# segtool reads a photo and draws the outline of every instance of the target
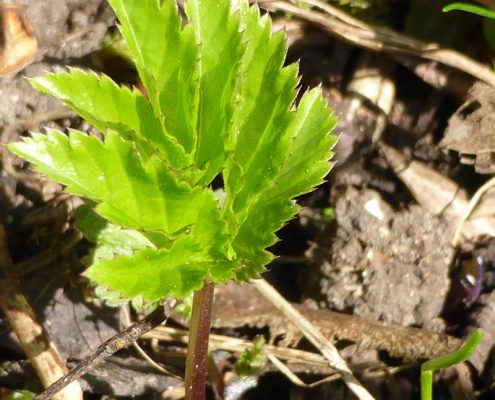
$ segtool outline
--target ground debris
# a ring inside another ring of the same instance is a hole
[[[484,336],[482,341],[473,354],[470,359],[471,363],[479,373],[483,372],[485,365],[489,358],[495,343],[495,291],[490,293],[481,295],[477,302],[478,306],[473,314],[472,318],[474,326],[481,328],[484,332]],[[490,373],[494,374],[495,370]]]
[[[446,354],[458,348],[462,342],[458,339],[444,334],[431,332],[425,330],[366,320],[355,316],[323,310],[314,310],[298,305],[294,305],[301,314],[329,339],[336,342],[343,341],[347,343],[351,342],[357,345],[347,352],[351,356],[364,354],[366,349],[385,351],[391,356],[409,361],[415,361]],[[212,323],[215,328],[226,329],[252,327],[260,329],[269,328],[271,342],[278,341],[280,345],[294,344],[301,336],[297,330],[272,304],[259,294],[253,285],[223,285],[217,287],[216,300],[214,305]],[[279,339],[284,337],[292,343],[288,343]]]
[[[478,82],[473,85],[470,90],[468,99],[451,117],[443,139],[440,144],[441,146],[459,153],[461,162],[470,165],[474,164],[476,172],[484,174],[491,174],[495,172],[495,133],[493,129],[495,122],[495,89],[488,85]]]
[[[338,225],[335,238],[330,239],[327,233],[319,238],[307,255],[313,260],[313,270],[308,274],[315,274],[312,285],[304,285],[306,298],[321,298],[330,309],[351,312],[360,317],[408,326],[420,326],[435,330],[443,329],[443,321],[439,318],[450,283],[448,275],[454,253],[448,241],[451,225],[442,218],[433,216],[414,205],[407,210],[393,213],[391,207],[381,199],[378,193],[370,190],[359,191],[351,187],[339,196],[336,206],[336,218]]]

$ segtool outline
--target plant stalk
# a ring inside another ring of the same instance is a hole
[[[185,389],[186,393],[185,400],[205,400],[205,394],[207,363],[209,335],[211,319],[211,313],[214,291],[214,285],[211,281],[206,280],[202,289],[194,293],[187,354],[186,363]]]

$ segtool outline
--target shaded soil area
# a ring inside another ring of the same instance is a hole
[[[288,62],[300,62],[301,90],[320,85],[339,119],[340,139],[335,149],[336,164],[324,185],[301,199],[302,213],[279,233],[281,241],[271,249],[278,256],[264,276],[328,338],[334,342],[358,378],[376,399],[419,399],[419,369],[422,361],[456,350],[477,326],[484,330],[485,338],[469,361],[435,375],[435,399],[492,399],[495,368],[492,354],[495,337],[495,191],[478,192],[495,171],[494,88],[486,79],[413,52],[376,51],[368,42],[358,45],[313,16],[317,11],[328,24],[339,17],[324,8],[302,7],[298,19],[275,5],[265,5],[273,11],[274,29],[286,29],[289,43]],[[91,246],[74,227],[74,211],[82,201],[63,193],[63,187],[45,179],[2,146],[0,185],[0,221],[7,233],[9,251],[23,290],[69,367],[84,359],[99,345],[128,325],[129,309],[112,307],[98,299],[89,283],[80,274],[85,269],[82,260]],[[214,345],[214,369],[225,387],[223,399],[355,399],[353,394],[296,329],[250,285],[217,287],[213,318]],[[0,78],[0,132],[3,146],[45,126],[63,130],[74,128],[97,133],[92,127],[56,100],[36,92],[25,79],[70,66],[100,71],[127,85],[139,85],[137,74],[107,43],[116,31],[114,14],[105,0],[53,0],[46,2],[23,0],[22,16],[30,23],[39,48],[30,63],[19,71]],[[139,342],[149,356],[173,374],[164,374],[132,347],[112,356],[80,379],[86,399],[182,399],[185,347],[182,338],[188,323],[177,312],[160,336],[147,336]],[[488,69],[494,54],[482,35],[481,19],[466,14],[442,15],[441,4],[415,0],[404,2],[352,2],[340,10],[351,18],[359,18],[378,32],[383,25],[400,34],[456,51]],[[0,313],[0,399],[17,389],[41,390],[41,385],[6,318]],[[331,377],[309,388],[295,383],[268,361],[253,376],[246,378],[235,374],[235,361],[256,336],[262,336],[271,351],[307,384]],[[229,345],[231,338],[244,340]]]

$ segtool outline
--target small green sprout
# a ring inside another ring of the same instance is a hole
[[[238,376],[255,376],[259,375],[262,369],[266,362],[266,357],[263,350],[265,343],[264,337],[258,336],[253,342],[253,346],[245,350],[240,356],[235,366],[235,370]]]
[[[330,222],[334,220],[335,218],[335,209],[332,207],[326,207],[325,209],[324,207],[322,214],[323,214],[323,218],[326,222]]]
[[[453,353],[424,362],[421,367],[421,400],[432,400],[433,372],[442,369],[464,362],[471,356],[481,341],[483,336],[483,331],[480,329],[476,329],[463,346]]]

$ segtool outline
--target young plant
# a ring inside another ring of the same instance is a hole
[[[61,100],[102,132],[103,139],[73,129],[66,134],[50,129],[8,146],[12,151],[34,164],[38,171],[65,185],[65,191],[87,199],[87,205],[77,212],[78,227],[97,245],[85,275],[106,291],[115,291],[125,298],[141,297],[152,302],[171,295],[182,299],[194,290],[189,356],[186,368],[188,398],[200,398],[204,393],[204,373],[213,285],[231,280],[246,281],[259,276],[273,257],[266,249],[277,241],[275,233],[298,212],[295,197],[308,192],[321,183],[331,167],[330,159],[336,138],[329,134],[336,123],[319,88],[304,93],[296,107],[297,65],[284,66],[286,39],[283,32],[272,34],[270,19],[245,0],[188,0],[185,6],[186,20],[184,26],[173,0],[109,0],[119,20],[119,28],[133,58],[147,94],[117,85],[106,76],[74,69],[30,80],[34,87]]]
[[[476,329],[471,335],[463,346],[454,352],[447,355],[426,361],[421,366],[421,400],[432,400],[433,372],[436,371],[447,368],[465,361],[471,356],[483,338],[483,331],[480,329]]]

